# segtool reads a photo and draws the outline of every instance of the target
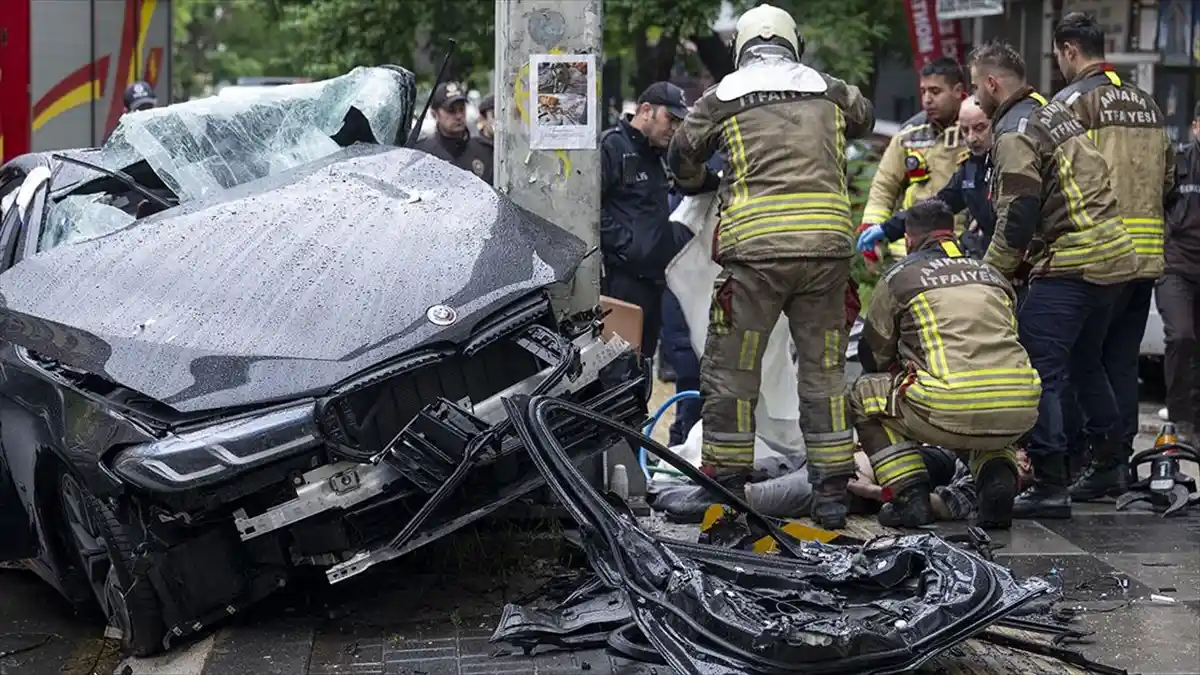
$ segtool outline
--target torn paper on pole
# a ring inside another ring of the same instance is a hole
[[[667,268],[667,284],[679,301],[690,331],[692,345],[698,355],[703,354],[707,334],[712,288],[721,267],[711,259],[711,245],[718,218],[718,203],[715,193],[686,197],[672,215],[671,219],[688,227],[695,235]],[[805,446],[799,423],[798,372],[791,355],[794,351],[786,318],[781,314],[764,351],[760,396],[755,412],[757,436],[762,443],[756,443],[756,460],[764,459],[770,450],[790,458],[805,455]]]

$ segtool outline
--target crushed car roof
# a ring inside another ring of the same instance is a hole
[[[572,275],[586,248],[579,239],[516,205],[475,176],[421,151],[359,143],[278,173],[227,189],[215,157],[255,159],[260,146],[238,153],[208,153],[212,161],[163,163],[160,175],[175,175],[181,191],[196,198],[114,232],[39,253],[0,275],[0,337],[75,367],[101,375],[186,413],[294,398],[319,392],[367,368],[433,341],[463,339],[473,324],[511,299]],[[433,326],[426,318],[427,309],[440,303],[456,308],[460,321],[449,327]],[[272,157],[272,168],[289,164],[297,156]]]

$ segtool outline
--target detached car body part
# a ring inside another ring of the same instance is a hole
[[[0,560],[21,560],[75,602],[98,601],[134,653],[149,654],[238,611],[285,584],[298,564],[321,566],[336,582],[459,528],[538,488],[543,481],[507,425],[501,395],[544,393],[569,398],[636,427],[645,420],[648,391],[641,358],[622,339],[602,340],[597,312],[565,317],[551,302],[549,289],[570,281],[587,250],[581,240],[517,206],[472,175],[424,153],[388,145],[407,136],[415,96],[411,73],[391,67],[363,68],[326,82],[274,87],[254,96],[216,97],[128,115],[102,149],[20,157],[0,169],[0,489]],[[605,451],[615,438],[565,428],[579,459]]]
[[[1018,582],[1008,570],[932,535],[881,537],[860,547],[841,547],[792,540],[773,526],[766,527],[780,540],[782,556],[765,556],[702,545],[663,541],[641,530],[628,510],[596,493],[573,465],[554,428],[568,419],[586,420],[597,428],[625,436],[672,464],[671,451],[582,407],[547,397],[505,401],[520,436],[555,493],[580,526],[588,559],[607,587],[625,592],[637,627],[666,664],[676,672],[715,675],[742,673],[897,673],[910,671],[1053,589],[1038,577]],[[528,632],[536,617],[509,610],[496,634]],[[741,510],[746,506],[703,475],[692,477]],[[545,632],[569,636],[579,626],[547,625]],[[605,623],[614,613],[600,610],[597,623]],[[747,514],[761,525],[766,519]]]

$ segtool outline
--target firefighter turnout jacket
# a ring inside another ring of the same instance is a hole
[[[895,373],[889,395],[858,402],[864,414],[897,417],[913,413],[939,431],[956,436],[1013,436],[1027,432],[1035,423],[1041,390],[1040,380],[1017,336],[1014,291],[1002,273],[987,263],[964,255],[948,233],[929,235],[912,253],[889,270],[874,289],[865,320],[863,339],[878,370]]]
[[[1152,96],[1127,83],[1107,64],[1097,64],[1081,71],[1072,83],[1055,95],[1054,100],[1063,102],[1081,123],[1109,166],[1112,185],[1125,227],[1131,238],[1137,255],[1137,278],[1155,279],[1163,272],[1164,200],[1174,186],[1175,150],[1166,133],[1164,117]]]
[[[862,219],[864,223],[883,224],[897,211],[906,210],[920,200],[934,196],[941,188],[949,183],[959,164],[967,158],[969,152],[956,124],[943,128],[921,112],[903,124],[900,131],[891,140],[880,161],[869,192]],[[895,258],[902,258],[906,253],[903,241],[896,241],[888,250]]]
[[[1070,277],[1105,286],[1134,279],[1137,261],[1132,240],[1123,225],[1118,203],[1110,185],[1108,165],[1088,136],[1083,125],[1061,101],[1048,101],[1027,85],[1000,106],[993,116],[994,141],[991,189],[997,217],[994,235],[984,259],[1011,279],[1028,266],[1028,277]]]
[[[865,136],[874,126],[872,107],[855,86],[796,63],[779,71],[784,76],[768,90],[739,71],[703,93],[675,135],[668,153],[668,165],[682,189],[699,189],[706,177],[705,162],[719,149],[729,159],[719,189],[722,207],[714,244],[714,258],[719,264],[802,258],[846,259],[853,255],[854,241],[846,179],[846,139]]]

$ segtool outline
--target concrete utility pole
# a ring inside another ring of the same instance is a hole
[[[530,73],[530,56],[534,54],[595,54],[597,68],[603,67],[602,48],[603,40],[601,0],[497,0],[495,4],[496,121],[494,186],[519,205],[577,235],[589,248],[599,246],[600,180],[600,155],[598,148],[586,150],[530,150],[530,130],[539,113],[530,107],[530,91],[537,88],[537,73]],[[598,304],[600,260],[598,251],[583,262],[570,291],[570,310],[583,311]],[[603,105],[596,105],[595,114],[604,115]],[[588,93],[599,101],[600,90]]]

